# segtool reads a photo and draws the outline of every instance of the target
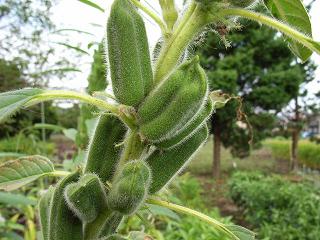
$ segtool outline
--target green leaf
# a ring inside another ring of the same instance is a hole
[[[41,177],[49,174],[54,172],[54,167],[50,160],[46,158],[41,156],[35,155],[36,156],[22,157],[15,160],[9,161],[4,163],[0,165],[0,189],[8,191],[14,190],[31,182]]]
[[[226,225],[225,227],[229,230],[241,240],[254,240],[255,238],[255,233],[243,227],[236,225]]]
[[[0,152],[0,158],[18,158],[24,156],[26,156],[26,154],[14,152]]]
[[[95,8],[101,11],[102,12],[104,12],[104,9],[95,3],[92,2],[88,0],[77,0],[79,1],[90,6]]]
[[[95,35],[89,32],[77,29],[67,28],[63,28],[65,29],[58,29],[58,30],[51,32],[53,33],[57,33],[69,31],[78,33],[85,34],[93,36]]]
[[[78,47],[74,46],[71,45],[66,43],[60,42],[53,42],[59,45],[61,45],[74,50],[78,52],[83,54],[90,55],[88,52]]]
[[[0,190],[0,203],[1,203],[14,206],[17,205],[36,205],[37,203],[38,202],[34,199],[32,199],[23,195],[19,194],[14,194],[6,192],[1,192]]]
[[[43,92],[43,90],[35,88],[26,88],[24,89],[1,93],[0,94],[0,122],[2,122],[15,113],[21,108],[30,100],[37,95]]]
[[[63,133],[65,136],[73,141],[76,141],[77,132],[78,132],[76,129],[72,128],[68,129],[64,129],[63,132]]]
[[[264,0],[265,4],[273,16],[281,21],[286,23],[292,27],[296,29],[310,37],[312,37],[312,31],[310,19],[308,14],[301,0]],[[312,51],[305,47],[301,44],[291,39],[288,39],[289,47],[293,53],[303,61],[306,61],[312,55]]]
[[[59,132],[64,130],[66,129],[58,125],[51,124],[47,124],[37,123],[38,124],[34,124],[33,128],[36,129],[46,129],[51,130],[57,132]]]

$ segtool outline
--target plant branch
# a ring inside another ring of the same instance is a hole
[[[194,39],[197,34],[201,32],[205,26],[211,22],[217,21],[211,16],[207,15],[203,8],[195,4],[191,4],[185,14],[182,20],[179,24],[176,29],[167,41],[161,51],[155,67],[154,80],[157,85],[160,82],[175,68],[178,63],[179,59],[186,49],[189,43]]]
[[[222,9],[219,13],[223,16],[238,16],[246,18],[260,23],[268,26],[277,30],[281,32],[287,36],[300,43],[304,46],[317,53],[320,54],[320,44],[309,37],[298,31],[290,26],[270,17],[263,14],[248,10],[239,8],[230,8],[228,9]]]
[[[140,2],[137,0],[131,0],[131,1],[133,4],[144,12],[157,23],[161,30],[164,36],[167,32],[167,28],[163,21],[153,12],[145,6]]]
[[[63,177],[68,175],[72,173],[71,172],[65,171],[55,171],[51,173],[49,173],[49,176],[58,177]]]
[[[214,219],[204,214],[189,208],[164,201],[158,199],[150,198],[146,200],[147,203],[164,207],[175,211],[181,213],[196,217],[205,222],[220,230],[231,238],[235,240],[240,240],[238,237],[233,234],[230,230],[225,227],[225,225]]]
[[[113,105],[106,102],[100,99],[92,97],[93,96],[72,91],[56,90],[49,90],[37,95],[26,104],[26,106],[30,106],[41,102],[53,100],[66,99],[79,100],[88,104],[93,105],[99,108],[113,113],[118,115],[119,113],[119,106]]]

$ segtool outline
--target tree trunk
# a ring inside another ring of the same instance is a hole
[[[215,179],[219,179],[220,178],[220,174],[221,156],[221,134],[220,129],[216,127],[214,130],[213,139],[214,143],[213,148],[213,167],[212,172],[213,176]]]
[[[292,170],[296,171],[298,168],[298,144],[300,132],[300,128],[299,123],[300,119],[299,108],[298,99],[296,96],[295,101],[295,110],[294,114],[295,114],[293,122],[294,121],[295,123],[294,128],[292,132],[291,152],[291,170]]]
[[[298,168],[298,146],[299,134],[299,130],[295,129],[292,133],[292,137],[291,150],[291,165],[292,163],[291,169],[293,170],[297,170]]]

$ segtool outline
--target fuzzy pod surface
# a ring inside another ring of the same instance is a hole
[[[83,234],[82,233],[82,223],[79,218],[74,215],[74,214],[69,208],[64,197],[64,191],[67,185],[76,182],[79,178],[79,172],[75,172],[70,174],[59,181],[53,193],[50,206],[50,214],[49,221],[50,219],[49,230],[49,240],[65,240],[78,239],[82,239]]]
[[[112,187],[107,197],[108,201],[108,205],[110,209],[117,211],[125,215],[129,215],[135,212],[143,202],[148,191],[150,185],[151,177],[150,170],[146,163],[142,161],[130,161],[124,165],[120,172],[116,175],[112,185]]]
[[[50,240],[49,237],[50,211],[50,205],[54,190],[54,187],[50,186],[46,193],[40,198],[39,204],[38,206],[39,210],[39,214],[40,226],[43,239],[44,240]]]
[[[153,84],[153,76],[150,56],[147,36],[144,22],[137,10],[129,0],[115,0],[111,8],[111,10],[107,25],[107,31],[108,53],[113,91],[117,99],[123,104],[132,106],[136,106],[142,101],[152,88]]]
[[[178,133],[170,138],[155,144],[158,148],[163,149],[169,149],[177,146],[178,145],[183,143],[188,139],[193,136],[193,135],[206,121],[209,118],[213,111],[213,103],[211,99],[209,98],[205,105],[202,108],[193,120],[188,123],[182,130],[182,131]]]
[[[208,86],[206,74],[199,64],[199,57],[197,56],[194,58],[181,65],[165,80],[152,91],[150,93],[138,109],[138,119],[142,136],[151,142],[160,142],[171,137],[173,135],[180,131],[196,114],[203,105],[204,105],[208,90]]]
[[[68,185],[65,190],[64,195],[70,209],[84,222],[91,222],[95,220],[98,216],[100,212],[107,208],[106,195],[105,189],[97,175],[93,174],[84,174],[77,183],[73,183]]]
[[[115,171],[117,165],[120,158],[121,151],[121,147],[117,147],[116,144],[120,143],[123,139],[126,132],[126,128],[122,122],[115,116],[111,115],[100,115],[96,128],[91,140],[88,151],[87,156],[85,171],[85,173],[94,173],[98,175],[102,182],[111,181]]]
[[[208,136],[208,129],[206,125],[198,130],[193,136],[186,141],[180,145],[172,149],[168,150],[162,150],[158,149],[151,153],[146,159],[146,161],[149,166],[151,170],[152,178],[152,182],[150,186],[150,194],[154,194],[163,188],[175,175],[179,173],[203,143],[204,143]]]

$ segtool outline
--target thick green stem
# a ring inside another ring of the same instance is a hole
[[[177,28],[172,35],[167,41],[162,49],[159,57],[156,64],[154,80],[156,84],[162,81],[175,67],[177,65],[180,58],[186,49],[188,45],[203,29],[209,22],[208,16],[201,7],[196,5],[192,4],[189,10],[187,10],[186,15],[177,27]],[[211,17],[209,21],[213,21]]]
[[[228,9],[223,9],[220,11],[220,15],[223,16],[240,16],[260,23],[268,26],[277,30],[281,32],[287,36],[300,43],[311,50],[319,54],[320,54],[320,44],[316,42],[312,39],[300,32],[291,27],[290,26],[275,19],[267,16],[263,14],[248,10],[239,8],[232,8]]]
[[[120,161],[118,169],[120,169],[127,161],[131,160],[135,160],[139,159],[143,151],[145,146],[141,141],[140,137],[137,131],[135,130],[131,130],[125,140],[125,145]]]
[[[192,209],[187,208],[183,206],[178,205],[165,201],[160,200],[158,199],[150,198],[146,200],[146,204],[147,203],[164,207],[175,211],[181,213],[196,217],[220,230],[227,235],[232,239],[236,240],[240,239],[232,233],[232,232],[225,227],[225,225],[214,219],[204,214],[199,212]]]

